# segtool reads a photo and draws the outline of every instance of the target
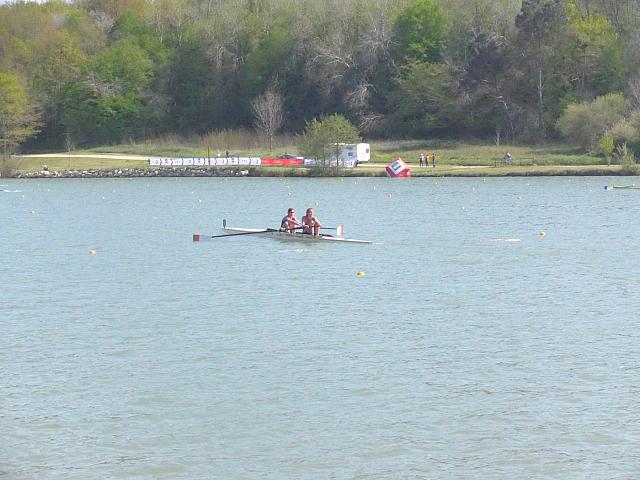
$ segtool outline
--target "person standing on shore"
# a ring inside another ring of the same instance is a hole
[[[424,163],[424,159],[425,159],[424,153],[420,153],[419,160],[419,166],[422,167],[423,167]]]
[[[432,155],[432,167],[435,168],[436,168],[436,155],[434,152]]]
[[[316,216],[315,218],[314,212],[312,208],[308,208],[306,211],[306,215],[302,217],[302,222],[304,234],[305,233],[317,236],[320,234],[320,229],[322,226]]]

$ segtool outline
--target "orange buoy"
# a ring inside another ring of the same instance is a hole
[[[193,241],[195,242],[200,241],[200,234],[196,233],[194,234],[193,235]]]

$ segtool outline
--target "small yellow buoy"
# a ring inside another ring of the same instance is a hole
[[[31,211],[31,214],[36,214],[36,212],[33,208]]]
[[[292,192],[288,192],[288,196],[291,197],[292,196]]]
[[[365,272],[363,271],[358,271],[356,275],[361,277],[365,276]]]
[[[539,234],[540,237],[543,237],[547,234],[543,231],[541,231]]]
[[[198,198],[197,201],[198,203],[202,203],[203,199],[202,201],[202,198]]]
[[[96,254],[96,250],[94,249],[90,249],[89,252],[91,255],[95,255]]]

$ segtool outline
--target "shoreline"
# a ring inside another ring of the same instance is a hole
[[[1,177],[7,179],[88,178],[128,178],[181,177],[282,177],[317,178],[346,177],[364,178],[369,177],[387,177],[386,171],[376,166],[362,166],[352,169],[330,170],[319,170],[306,168],[242,167],[203,167],[119,168],[99,169],[67,170],[24,172],[16,172],[9,176]],[[499,167],[475,166],[448,166],[429,168],[412,167],[412,178],[474,177],[515,177],[578,176],[640,176],[640,165],[620,166],[593,165],[585,166],[521,166]]]

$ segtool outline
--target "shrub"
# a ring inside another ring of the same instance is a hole
[[[599,140],[604,133],[619,122],[623,120],[627,109],[626,99],[620,94],[610,94],[595,99],[593,102],[569,105],[558,121],[558,127],[562,134],[571,142],[581,146],[584,150],[595,150]]]
[[[599,144],[600,150],[603,154],[607,160],[607,164],[610,165],[612,155],[614,150],[614,144],[615,146],[614,137],[610,133],[606,133],[601,139]]]
[[[611,137],[614,149],[623,145],[627,145],[635,151],[640,151],[640,110],[636,110],[627,118],[621,120],[611,127],[602,138],[601,142],[607,137]]]

